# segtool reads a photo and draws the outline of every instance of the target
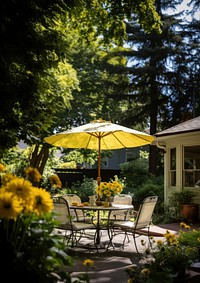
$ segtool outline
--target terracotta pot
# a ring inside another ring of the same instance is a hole
[[[198,220],[198,204],[185,204],[180,206],[180,215],[183,219],[188,221],[191,222],[197,222]]]

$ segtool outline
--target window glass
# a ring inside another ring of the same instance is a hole
[[[176,148],[172,148],[171,150],[170,148],[170,182],[171,186],[176,186]]]
[[[171,150],[170,148],[170,170],[176,170],[176,148],[172,148]]]
[[[183,174],[183,185],[186,187],[192,187],[199,186],[200,184],[200,146],[188,146],[184,147],[184,164],[183,169],[184,167]]]

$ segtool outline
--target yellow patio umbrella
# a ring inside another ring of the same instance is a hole
[[[45,142],[57,147],[70,148],[82,148],[89,149],[98,150],[98,175],[97,182],[99,186],[101,182],[101,165],[100,167],[101,159],[101,150],[111,150],[125,148],[139,147],[144,145],[151,144],[154,139],[154,137],[148,134],[129,128],[100,119],[91,122],[87,124],[77,127],[71,129],[63,132],[58,133],[48,137],[44,138]],[[100,196],[97,197],[100,199]]]

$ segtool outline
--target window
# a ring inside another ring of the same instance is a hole
[[[184,150],[184,158],[183,163],[184,161],[183,168],[183,186],[186,187],[191,187],[200,186],[200,146],[185,146],[183,150]]]
[[[139,151],[135,149],[127,149],[126,152],[126,162],[129,162],[138,158],[139,158]]]
[[[171,150],[170,148],[170,185],[172,186],[176,186],[176,148],[172,148]]]

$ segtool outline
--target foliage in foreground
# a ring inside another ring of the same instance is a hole
[[[173,283],[175,279],[182,279],[186,274],[187,270],[190,266],[193,261],[198,260],[198,246],[191,244],[187,241],[182,239],[182,234],[178,235],[173,234],[166,230],[165,237],[164,241],[160,240],[154,240],[153,236],[150,241],[151,241],[151,245],[147,247],[145,256],[140,261],[138,265],[133,266],[129,269],[127,271],[130,277],[130,282],[139,283],[160,283],[161,281],[164,283]],[[191,228],[184,223],[181,223],[181,227],[187,229]],[[143,246],[147,244],[145,242],[143,239],[141,242]],[[185,231],[183,235],[188,235]]]
[[[14,282],[16,281],[24,283],[28,281],[31,283],[41,283],[72,282],[71,273],[64,271],[64,267],[73,264],[72,259],[66,252],[67,248],[61,236],[54,233],[54,227],[58,224],[54,218],[53,207],[53,201],[49,193],[43,188],[34,187],[33,183],[37,183],[40,180],[41,176],[37,169],[29,167],[25,169],[26,178],[18,177],[10,173],[4,173],[4,166],[0,164],[1,181],[0,194],[0,253],[1,279],[5,282]],[[87,274],[82,274],[83,281],[78,279],[76,282],[88,282]]]

